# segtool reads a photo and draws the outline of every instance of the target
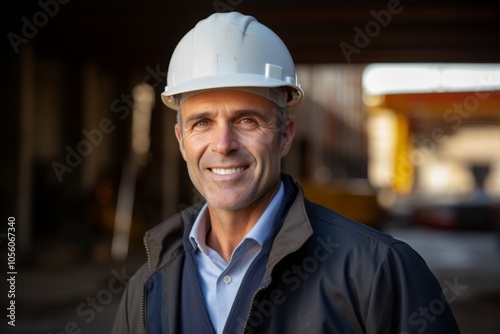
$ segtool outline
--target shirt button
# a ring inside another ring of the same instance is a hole
[[[223,278],[223,282],[227,284],[228,284],[230,283],[232,279],[231,276],[227,275],[226,274]]]

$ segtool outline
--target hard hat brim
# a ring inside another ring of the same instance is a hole
[[[231,89],[236,89],[239,87],[266,87],[270,88],[279,87],[289,87],[292,91],[288,99],[287,107],[293,107],[299,104],[304,97],[304,93],[300,86],[277,79],[261,75],[251,74],[232,74],[211,76],[199,77],[193,80],[177,83],[174,88],[165,87],[164,91],[161,95],[163,103],[172,109],[177,110],[179,109],[178,95],[183,93],[196,91],[219,90],[224,88]]]

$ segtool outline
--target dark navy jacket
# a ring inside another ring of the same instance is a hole
[[[296,195],[290,192],[284,195],[291,204],[289,208],[285,205],[284,220],[272,242],[262,278],[256,287],[241,286],[252,294],[249,304],[240,307],[247,310],[245,315],[232,312],[233,316],[228,322],[232,333],[378,333],[382,334],[397,333],[460,333],[446,299],[453,291],[452,287],[443,289],[420,256],[406,244],[367,226],[357,223],[334,212],[306,200],[301,189],[297,187]],[[196,294],[189,296],[182,292],[186,251],[183,240],[201,208],[201,204],[175,216],[146,233],[145,241],[149,262],[141,268],[129,282],[116,317],[113,334],[136,333],[180,333],[182,324],[181,309],[187,312],[201,305],[202,300],[191,308],[185,306],[195,301]],[[203,311],[192,311],[192,322],[203,321]],[[291,185],[291,179],[284,174],[283,181]]]

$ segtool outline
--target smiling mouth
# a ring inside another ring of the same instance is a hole
[[[227,175],[239,173],[247,169],[249,167],[239,167],[237,168],[211,168],[211,171],[216,174],[221,175]]]

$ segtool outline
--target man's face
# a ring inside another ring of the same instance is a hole
[[[280,168],[281,160],[289,151],[295,132],[294,121],[287,121],[283,132],[278,134],[278,117],[277,106],[267,99],[250,93],[235,91],[213,91],[199,94],[189,98],[182,104],[180,121],[183,129],[177,124],[175,130],[183,157],[186,162],[191,180],[210,206],[219,209],[233,211],[266,205],[276,191],[280,181]]]

